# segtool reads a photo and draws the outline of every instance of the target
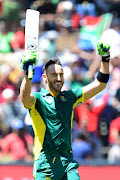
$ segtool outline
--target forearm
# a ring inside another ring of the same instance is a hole
[[[31,80],[29,80],[27,76],[25,76],[22,82],[20,89],[20,96],[21,100],[23,103],[24,105],[28,100],[29,102],[31,92],[31,88],[32,84],[31,86]]]
[[[104,74],[109,74],[109,63],[107,62],[101,62],[100,72]]]
[[[102,74],[103,72],[103,77],[99,76],[99,77],[98,79],[98,74],[94,82],[91,83],[83,88],[84,94],[84,99],[85,101],[89,99],[97,94],[103,90],[106,86],[107,82],[103,82],[108,80],[105,79],[107,79],[106,76],[108,77],[109,75],[109,63],[107,62],[101,62],[100,70],[99,70]],[[98,73],[99,75],[99,72]]]
[[[94,96],[100,92],[105,88],[107,83],[109,79],[109,65],[110,57],[110,53],[109,48],[110,50],[110,45],[106,44],[108,45],[101,43],[103,42],[98,41],[97,45],[97,49],[98,53],[101,57],[102,59],[100,67],[100,69],[94,82],[91,83],[83,88],[84,95],[84,99],[85,101],[89,99]]]
[[[35,102],[35,98],[31,93],[31,88],[32,84],[31,83],[31,79],[30,81],[26,75],[25,76],[22,82],[20,89],[20,97],[22,102],[27,109],[30,109]],[[28,72],[28,66],[31,64],[36,65],[37,54],[36,51],[29,51],[24,54],[23,55],[21,63],[21,69],[25,71],[25,73]]]

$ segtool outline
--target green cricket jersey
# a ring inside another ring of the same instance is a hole
[[[51,154],[58,150],[65,153],[66,155],[72,150],[71,146],[71,132],[73,115],[73,111],[75,106],[79,103],[85,102],[84,101],[84,95],[82,91],[82,89],[78,88],[79,89],[75,89],[61,92],[58,97],[55,97],[49,92],[44,89],[41,89],[41,92],[37,92],[32,94],[35,96],[36,100],[34,104],[29,111],[32,119],[34,132],[35,134],[35,140],[34,144],[35,148],[35,160],[39,158],[40,153]]]

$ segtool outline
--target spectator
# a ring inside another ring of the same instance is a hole
[[[88,15],[96,16],[96,7],[94,3],[90,3],[87,1],[83,1],[83,2],[76,4],[76,11],[77,13],[82,15],[82,17],[84,17]]]
[[[120,162],[120,130],[117,135],[114,143],[110,149],[109,148],[108,155],[108,161],[111,163],[115,163]]]
[[[83,104],[79,106],[76,106],[75,111],[75,121],[76,119],[78,124],[77,127],[78,129],[83,132],[87,132],[87,137],[89,137],[89,142],[91,142],[93,150],[93,158],[99,158],[103,157],[103,155],[101,149],[103,145],[101,139],[99,135],[98,126],[99,117],[102,112],[103,111],[105,107],[109,96],[107,95],[105,95],[103,99],[102,98],[100,104],[98,104],[99,102],[96,103],[96,101],[94,98],[94,104],[92,99]]]
[[[1,140],[0,145],[2,151],[3,157],[7,156],[10,160],[19,160],[32,161],[33,157],[33,139],[30,134],[26,133],[24,129],[24,125],[23,121],[18,119],[14,119],[11,124],[12,130],[12,132],[6,136]]]
[[[98,120],[100,115],[104,109],[106,105],[108,97],[107,95],[105,96],[104,97],[102,101],[101,99],[101,105],[99,105],[99,106],[93,103],[93,99],[90,100],[85,102],[85,103],[81,105],[76,107],[75,110],[76,119],[78,123],[78,125],[80,128],[84,128],[83,127],[86,123],[87,130],[90,132],[97,132],[98,126]]]
[[[4,22],[0,22],[1,23],[0,28],[0,52],[3,53],[7,53],[12,52],[12,48],[10,42],[11,44],[11,40],[14,34],[13,32],[7,32],[5,25],[5,23]]]
[[[120,95],[118,92],[119,92],[119,88],[118,91],[117,90],[116,95],[113,95],[109,97],[109,100],[106,105],[102,112],[101,116],[100,114],[98,125],[99,123],[99,131],[101,139],[103,143],[103,146],[108,146],[110,142],[111,143],[112,143],[111,132],[112,129],[110,129],[110,138],[109,135],[109,128],[110,128],[114,127],[114,121],[112,120],[116,119],[115,123],[115,127],[118,124],[119,124],[120,109],[119,107],[120,101],[119,97]]]
[[[25,46],[25,40],[24,27],[20,26],[17,26],[17,29],[13,36],[11,40],[11,47],[13,48],[14,52],[22,50],[24,50]]]
[[[40,11],[41,14],[55,14],[56,10],[56,6],[53,4],[52,4],[50,0],[45,0],[43,4],[38,7],[37,10]]]
[[[6,125],[8,127],[10,127],[11,121],[16,118],[19,118],[24,119],[25,113],[26,112],[23,105],[22,105],[21,101],[17,100],[15,96],[15,92],[12,89],[6,88],[7,89],[3,90],[2,94],[3,98],[7,101],[5,103],[0,106],[0,110],[1,112],[0,117],[2,122],[3,121]]]
[[[43,18],[44,22],[44,31],[55,30],[56,30],[55,16],[56,10],[56,5],[52,4],[50,0],[45,0],[40,6],[39,5],[37,9],[41,14],[41,18]]]
[[[109,132],[109,142],[111,145],[115,143],[116,137],[118,136],[120,129],[120,117],[119,117],[115,119],[111,122]]]
[[[22,5],[21,1],[11,0],[4,0],[2,4],[2,12],[3,10],[2,14],[3,13],[2,15],[4,20],[7,24],[7,28],[10,29],[13,22],[19,22],[20,18],[20,13],[22,10]]]
[[[3,93],[2,95],[3,90],[8,89],[16,90],[15,89],[15,88],[13,84],[10,83],[12,82],[10,82],[8,77],[11,72],[11,68],[10,67],[7,63],[3,63],[0,67],[0,104],[6,102],[6,100],[3,96]]]
[[[77,138],[76,137],[72,144],[73,158],[76,160],[84,159],[88,159],[92,158],[92,144],[91,146],[90,142],[87,141],[85,135],[83,133],[79,132]]]
[[[114,102],[114,106],[117,108],[118,112],[118,117],[112,121],[110,125],[109,136],[109,143],[112,144],[115,142],[116,136],[117,136],[119,131],[120,131],[120,87],[117,91],[115,96],[113,100]]]

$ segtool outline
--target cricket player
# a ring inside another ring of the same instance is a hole
[[[74,108],[78,103],[82,103],[91,98],[100,92],[105,88],[107,83],[109,79],[109,75],[110,45],[106,45],[99,41],[97,45],[97,49],[98,53],[101,57],[101,66],[96,78],[93,82],[86,86],[82,88],[74,89],[66,91],[60,91],[64,83],[64,75],[62,66],[59,59],[54,59],[49,61],[44,65],[42,77],[46,84],[46,88],[40,90],[42,91],[31,94],[31,80],[29,80],[27,75],[28,67],[29,63],[36,63],[36,54],[33,52],[29,52],[23,56],[22,63],[23,68],[26,73],[21,85],[20,90],[20,94],[21,100],[24,105],[29,111],[32,121],[33,128],[35,135],[34,145],[35,149],[35,155],[33,172],[33,176],[35,180],[80,180],[80,177],[78,173],[77,169],[79,165],[73,158],[72,152],[71,133],[73,114]]]

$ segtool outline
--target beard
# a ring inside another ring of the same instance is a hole
[[[65,83],[61,81],[57,81],[53,82],[49,80],[48,79],[48,83],[50,90],[53,92],[57,92],[58,94],[61,90],[63,86],[63,83]]]

